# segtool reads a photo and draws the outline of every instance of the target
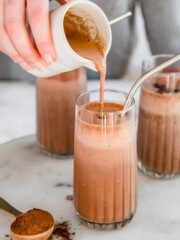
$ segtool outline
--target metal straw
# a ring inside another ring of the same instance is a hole
[[[110,24],[111,25],[116,23],[128,17],[132,16],[132,12],[130,11],[129,11],[125,13],[114,19],[113,19],[109,22]]]
[[[165,62],[154,68],[150,70],[143,75],[139,78],[136,81],[132,87],[126,99],[126,102],[125,102],[123,111],[122,116],[124,115],[125,111],[129,106],[129,104],[131,100],[134,96],[134,95],[139,87],[145,80],[158,72],[171,65],[180,60],[180,54],[177,55],[171,58]]]

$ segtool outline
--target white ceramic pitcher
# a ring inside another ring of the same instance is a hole
[[[50,13],[50,21],[53,41],[54,43],[57,59],[53,64],[49,65],[42,71],[34,68],[28,72],[38,77],[49,77],[57,75],[61,73],[73,70],[80,67],[84,66],[93,70],[96,71],[96,69],[92,61],[84,58],[79,55],[73,50],[69,44],[65,35],[64,28],[64,23],[63,25],[65,15],[70,8],[74,8],[83,10],[89,14],[92,18],[96,24],[98,30],[105,41],[105,50],[104,54],[107,55],[110,49],[112,40],[112,36],[110,24],[106,16],[102,10],[95,4],[87,0],[74,0],[56,9]]]

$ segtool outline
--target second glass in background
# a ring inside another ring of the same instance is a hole
[[[41,146],[42,151],[49,156],[59,158],[63,156],[72,155],[74,152],[74,135],[75,113],[75,102],[78,95],[85,91],[87,87],[86,74],[85,68],[81,68],[73,71],[60,74],[54,77],[46,78],[38,78],[37,81],[36,91],[37,93],[37,137],[39,142]]]
[[[152,77],[146,80],[141,89],[138,131],[138,161],[139,168],[146,174],[158,178],[162,177],[167,178],[173,177],[180,173],[180,61]],[[159,55],[157,56],[153,56],[143,61],[143,73],[173,57],[169,55]]]

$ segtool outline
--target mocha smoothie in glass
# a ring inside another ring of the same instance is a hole
[[[177,68],[173,66],[172,68],[167,69],[163,72],[156,75],[157,76],[152,77],[145,82],[142,87],[141,92],[139,115],[138,138],[138,157],[139,161],[138,165],[143,172],[151,176],[157,177],[172,177],[180,173],[180,74],[176,72]]]
[[[104,52],[106,44],[99,31],[92,21],[87,15],[83,18],[76,16],[72,9],[65,15],[66,22],[65,29],[74,29],[73,34],[66,31],[66,36],[70,45],[75,52],[83,57],[91,60],[100,74],[100,90],[83,94],[78,98],[76,108],[74,167],[74,204],[76,212],[81,218],[85,224],[91,227],[106,229],[116,228],[124,225],[131,220],[134,214],[136,206],[136,140],[134,110],[134,103],[123,118],[120,114],[126,97],[124,93],[113,91],[104,91],[105,76],[106,70],[106,60]],[[92,102],[91,96],[95,97]]]
[[[104,109],[103,113],[98,111],[100,107],[99,98],[99,91],[94,91],[83,94],[78,98],[76,108],[75,144],[74,169],[74,203],[75,209],[78,214],[88,226],[96,228],[108,229],[117,228],[124,225],[131,220],[135,212],[137,200],[136,185],[136,136],[134,102],[131,105],[126,114],[122,118],[121,113],[123,106],[121,100],[125,101],[125,94],[117,91],[105,90],[105,96]]]
[[[78,95],[85,91],[86,91],[86,70],[83,68],[66,73],[60,74],[54,77],[46,78],[38,78],[37,81],[36,91],[37,93],[37,137],[40,144],[43,152],[54,157],[59,157],[63,155],[70,155],[74,153],[74,133],[75,111],[75,101]]]

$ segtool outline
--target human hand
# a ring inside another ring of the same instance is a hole
[[[20,65],[24,70],[28,71],[32,68],[36,68],[40,70],[43,70],[45,66],[54,62],[56,58],[56,56],[51,34],[50,28],[49,15],[49,0],[0,0],[0,51],[4,53],[9,56],[12,60]],[[35,44],[34,45],[26,26],[26,8],[27,10],[27,15],[32,34]],[[69,0],[58,0],[59,3],[64,4]]]

